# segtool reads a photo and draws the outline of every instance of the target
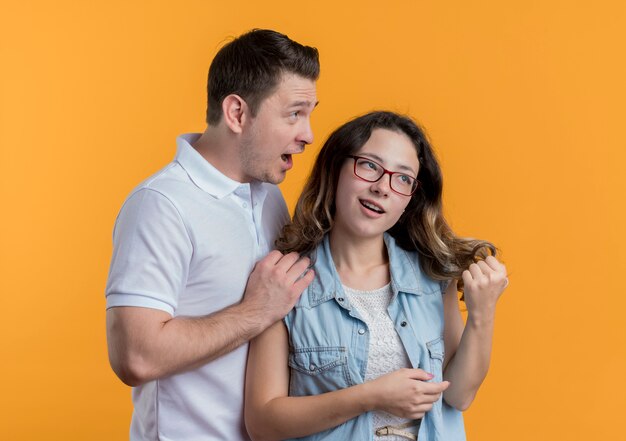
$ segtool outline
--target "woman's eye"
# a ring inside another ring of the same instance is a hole
[[[370,169],[373,170],[377,170],[378,167],[377,166],[375,163],[367,161],[366,163],[365,161],[365,166]]]

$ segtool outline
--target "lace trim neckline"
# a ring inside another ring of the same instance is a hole
[[[364,295],[371,294],[378,294],[389,291],[390,287],[391,287],[391,283],[390,282],[388,283],[382,287],[372,290],[360,290],[349,287],[343,284],[342,285],[343,288],[346,292],[351,293]]]

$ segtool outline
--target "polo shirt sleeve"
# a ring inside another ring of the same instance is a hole
[[[133,306],[160,309],[174,316],[180,295],[184,291],[193,249],[184,221],[179,211],[169,198],[155,189],[143,188],[132,194],[127,200],[121,210],[116,221],[113,237],[113,254],[106,291],[106,309],[119,306]]]

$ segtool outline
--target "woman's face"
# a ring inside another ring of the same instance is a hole
[[[412,197],[399,194],[390,188],[390,174],[385,174],[376,182],[368,182],[356,176],[354,172],[355,160],[349,157],[342,166],[338,182],[335,203],[334,233],[341,233],[359,238],[380,236],[398,221]],[[370,159],[391,172],[400,172],[401,176],[392,179],[406,179],[405,175],[416,178],[419,170],[419,163],[415,146],[405,133],[382,129],[374,129],[369,139],[355,155]],[[376,164],[365,161],[358,167],[375,168]]]

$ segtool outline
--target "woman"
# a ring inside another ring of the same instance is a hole
[[[316,277],[284,320],[274,325],[251,342],[247,369],[245,417],[248,430],[254,440],[275,440],[302,437],[307,440],[465,440],[461,411],[470,405],[489,368],[496,303],[507,283],[505,267],[495,259],[495,247],[488,242],[456,237],[443,218],[441,202],[442,180],[439,165],[424,134],[411,119],[389,112],[374,112],[352,120],[335,131],[322,148],[295,210],[293,222],[285,228],[276,245],[283,252],[297,251],[311,256]],[[456,291],[462,290],[468,313],[467,324],[462,323]]]

